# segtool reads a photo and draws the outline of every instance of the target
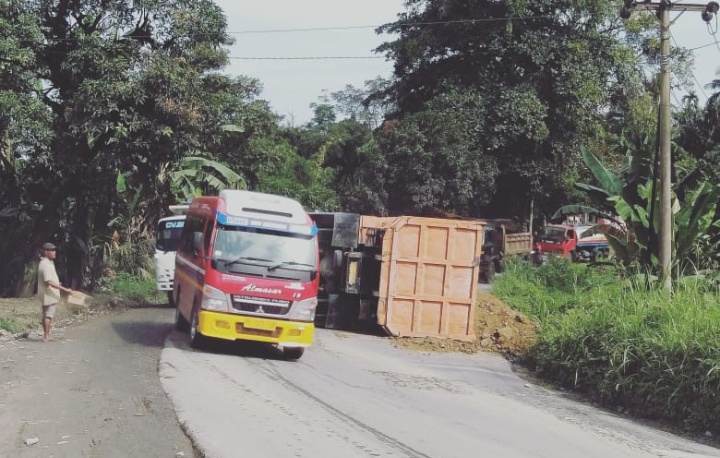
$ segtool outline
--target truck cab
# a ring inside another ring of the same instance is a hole
[[[168,206],[173,216],[161,218],[158,223],[155,239],[155,252],[154,256],[156,275],[156,286],[158,291],[162,291],[167,294],[168,302],[171,307],[175,305],[172,292],[173,288],[176,252],[180,241],[180,237],[185,223],[186,214],[189,207],[188,205],[181,204]]]
[[[536,263],[543,263],[549,256],[556,256],[575,260],[578,237],[576,228],[572,226],[562,225],[546,225],[538,235],[535,240],[534,249],[536,259]]]
[[[587,261],[594,262],[600,257],[608,257],[610,252],[609,244],[605,236],[600,231],[596,225],[575,226],[561,225],[546,225],[536,239],[534,246],[534,260],[536,264],[543,264],[551,255],[569,259],[575,262]]]

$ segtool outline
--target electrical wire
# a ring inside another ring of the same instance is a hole
[[[380,25],[343,26],[331,27],[298,28],[284,29],[272,29],[246,30],[226,32],[231,35],[242,34],[282,33],[285,33],[344,30],[367,29],[376,29],[380,27],[392,25],[390,24],[384,24]],[[410,27],[438,25],[459,24],[477,23],[494,22],[512,20],[521,20],[544,19],[554,17],[549,15],[542,15],[540,16],[530,16],[518,17],[512,16],[506,17],[470,19],[446,21],[426,22],[402,24],[394,24],[395,27]]]
[[[699,81],[693,71],[690,68],[690,73],[694,81],[705,99],[709,98],[708,97],[703,88],[703,86]],[[677,41],[672,33],[670,33],[670,36],[674,43],[676,47],[680,47]]]
[[[675,102],[678,107],[682,106],[682,105],[674,91],[671,91],[671,95],[673,98]]]
[[[229,59],[242,60],[332,60],[355,59],[386,59],[382,56],[314,56],[292,57],[260,57],[238,56],[228,56]]]
[[[716,45],[716,42],[712,42],[714,43],[710,43],[703,45],[691,48],[686,48],[690,51],[707,48],[707,47],[711,47]]]
[[[392,25],[399,28],[407,28],[421,26],[482,23],[495,22],[504,22],[510,20],[517,20],[521,21],[537,19],[547,19],[555,16],[550,15],[541,15],[537,16],[511,16],[491,18],[466,19],[460,20],[397,24],[390,23],[378,25],[340,26],[304,28],[272,29],[242,30],[225,32],[229,35],[256,34],[285,33],[293,33],[323,31],[354,30],[363,29],[376,29],[380,27]],[[54,41],[77,41],[79,38],[58,38],[51,39]],[[134,35],[134,38],[152,38],[151,36],[139,35]]]
[[[716,13],[715,18],[715,27],[714,31],[710,22],[707,23],[707,27],[709,34],[713,37],[714,43],[717,47],[719,51],[720,49],[720,42],[718,42],[717,34],[718,32],[718,17]]]

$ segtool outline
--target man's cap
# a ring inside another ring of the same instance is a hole
[[[51,243],[44,243],[42,247],[44,251],[45,250],[55,250],[57,249],[55,245]]]

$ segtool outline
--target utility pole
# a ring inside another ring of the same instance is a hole
[[[704,4],[692,3],[682,3],[674,4],[669,0],[664,0],[654,3],[649,0],[623,0],[624,4],[619,15],[627,20],[635,9],[655,12],[660,22],[661,54],[659,118],[660,177],[659,240],[659,278],[664,289],[672,292],[672,280],[671,276],[672,260],[672,181],[671,132],[670,81],[671,77],[670,60],[670,28],[672,24],[670,17],[671,11],[677,11],[681,14],[687,11],[701,12],[701,18],[708,23],[720,9],[720,5],[714,1]]]

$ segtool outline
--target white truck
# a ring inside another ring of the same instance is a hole
[[[166,292],[169,305],[174,308],[173,289],[176,251],[179,243],[189,205],[170,205],[169,209],[173,215],[160,219],[157,226],[155,252],[154,256],[156,269],[156,276],[157,290]]]

